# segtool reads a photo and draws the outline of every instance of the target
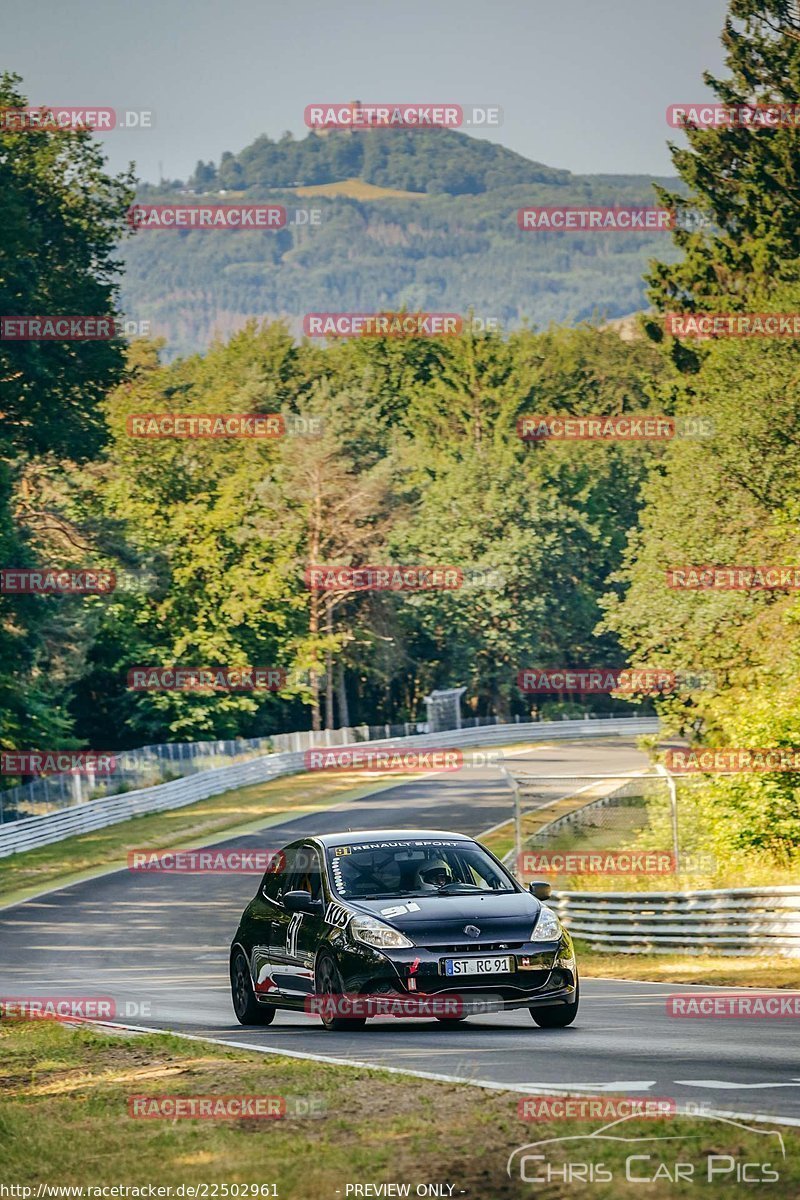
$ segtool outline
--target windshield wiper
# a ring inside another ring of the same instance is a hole
[[[361,900],[396,900],[427,896],[433,894],[430,892],[403,892],[401,893],[384,893],[360,895],[351,895],[346,898],[354,901]]]
[[[477,885],[471,885],[454,881],[437,889],[437,894],[441,895],[456,894],[461,891],[465,894],[488,894],[490,895],[497,894],[497,890],[493,889],[485,889],[481,888]]]
[[[431,897],[435,895],[452,895],[459,894],[474,895],[478,894],[485,895],[510,894],[513,889],[485,889],[478,886],[453,881],[437,889],[413,892],[387,893],[377,893],[357,895],[348,895],[343,898],[354,901],[365,900],[400,900]]]

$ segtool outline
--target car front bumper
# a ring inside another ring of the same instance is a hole
[[[577,970],[572,942],[568,933],[563,929],[558,943],[530,942],[500,950],[481,949],[453,952],[446,947],[430,948],[415,946],[404,949],[379,950],[365,945],[348,943],[339,948],[339,963],[346,993],[360,995],[397,994],[422,998],[452,995],[463,1000],[464,1012],[492,1011],[542,1005],[568,1003],[574,1000],[577,982]],[[491,957],[501,954],[513,959],[514,970],[500,974],[447,976],[443,969],[444,959],[451,958],[467,959]]]

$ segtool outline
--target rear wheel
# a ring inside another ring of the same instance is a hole
[[[330,1031],[352,1031],[363,1028],[367,1022],[365,1017],[354,1018],[333,1015],[337,1002],[344,994],[343,982],[335,962],[329,954],[325,954],[317,961],[315,983],[317,995],[322,1001],[320,1015],[324,1028]]]
[[[579,1004],[579,983],[576,977],[575,997],[574,1002],[557,1005],[530,1008],[531,1017],[540,1028],[564,1028],[572,1024],[577,1015]]]
[[[237,1020],[243,1025],[268,1025],[274,1020],[275,1008],[258,1002],[253,991],[251,976],[247,960],[243,952],[238,949],[231,962],[230,971],[232,1003]]]

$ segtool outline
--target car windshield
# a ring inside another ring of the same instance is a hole
[[[343,898],[379,899],[401,897],[508,892],[515,891],[514,884],[479,845],[466,841],[415,841],[368,842],[329,847],[327,852],[331,876],[335,890]]]

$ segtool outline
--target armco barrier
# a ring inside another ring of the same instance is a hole
[[[800,886],[679,892],[614,893],[558,892],[548,901],[572,934],[597,949],[622,953],[710,953],[735,956],[772,954],[800,958]]]
[[[221,767],[156,786],[79,804],[54,813],[26,818],[0,825],[0,857],[46,845],[74,835],[92,831],[145,814],[179,808],[220,793],[303,771],[304,752],[285,752],[260,757],[229,767]],[[510,743],[618,735],[634,736],[658,731],[658,721],[654,718],[607,718],[572,721],[521,723],[420,735],[370,742],[369,749],[394,747],[407,749],[433,747],[500,745]],[[368,748],[360,742],[351,744],[363,750]]]

